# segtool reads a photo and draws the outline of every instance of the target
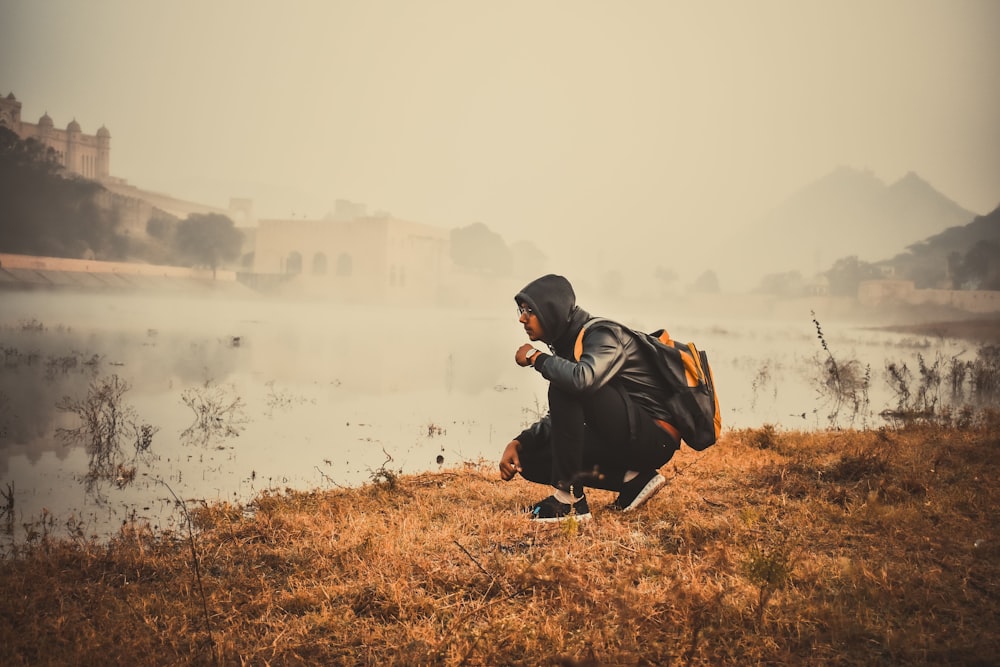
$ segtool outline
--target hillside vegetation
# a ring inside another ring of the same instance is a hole
[[[135,207],[135,201],[112,194],[101,183],[72,173],[62,167],[54,150],[33,139],[22,140],[12,131],[0,124],[0,246],[0,252],[61,258],[90,259],[216,268],[239,257],[243,234],[227,216],[211,213],[193,213],[182,221],[159,209],[151,210],[149,220],[141,223],[142,231],[128,230],[123,223],[123,209]]]
[[[21,528],[17,555],[0,563],[0,664],[563,665],[836,665],[993,664],[1000,651],[1000,539],[996,533],[1000,495],[1000,416],[986,416],[863,431],[786,432],[772,427],[729,432],[703,454],[684,449],[662,470],[670,484],[641,510],[625,515],[605,509],[613,494],[591,491],[592,522],[538,527],[517,510],[537,499],[542,489],[523,481],[501,483],[492,462],[407,477],[380,470],[362,487],[264,493],[248,506],[221,504],[190,507],[192,533],[160,534],[129,522],[109,544],[59,538],[60,528],[41,521]]]

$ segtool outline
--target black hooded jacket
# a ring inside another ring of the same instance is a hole
[[[534,368],[553,385],[567,392],[583,394],[597,390],[610,382],[615,382],[630,396],[634,403],[655,419],[673,422],[664,406],[667,389],[657,370],[645,357],[644,349],[633,337],[639,334],[611,320],[599,319],[588,327],[583,338],[583,347],[579,360],[575,359],[574,348],[581,329],[593,317],[576,304],[575,294],[569,282],[562,276],[549,274],[529,283],[515,297],[516,303],[526,305],[536,314],[543,331],[542,339],[549,347],[551,355],[542,353],[534,362]],[[530,447],[541,438],[547,437],[549,425],[547,416],[517,436],[523,446]]]

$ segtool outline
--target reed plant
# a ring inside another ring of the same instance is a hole
[[[1000,346],[984,345],[977,349],[975,358],[964,359],[957,355],[946,360],[939,350],[929,362],[920,352],[916,356],[917,373],[913,372],[906,361],[887,360],[885,370],[886,380],[897,400],[896,406],[882,411],[879,415],[894,425],[919,421],[937,422],[943,425],[955,424],[960,427],[969,422],[975,413],[1000,402]]]
[[[827,411],[828,427],[835,428],[842,426],[841,420],[846,419],[848,425],[855,426],[857,421],[861,420],[862,425],[866,425],[870,405],[871,369],[869,365],[862,365],[856,358],[838,359],[833,353],[828,344],[820,323],[813,311],[812,320],[824,354],[816,360],[820,369],[816,384],[818,401]]]
[[[12,535],[14,530],[14,526],[15,506],[16,502],[15,497],[15,485],[13,481],[6,484],[6,489],[0,490],[0,496],[2,496],[3,501],[0,507],[0,518],[3,522],[5,534]]]

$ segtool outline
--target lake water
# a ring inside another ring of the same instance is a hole
[[[497,457],[510,439],[545,410],[546,382],[535,373],[514,365],[513,352],[525,339],[510,300],[477,310],[369,307],[338,304],[172,297],[163,295],[72,295],[43,292],[0,292],[0,479],[7,541],[23,541],[30,532],[107,536],[128,520],[148,521],[159,528],[177,527],[174,495],[189,500],[247,502],[265,489],[303,489],[359,485],[382,471],[419,472]],[[620,313],[606,308],[594,312],[648,331],[667,324],[678,339],[695,341],[710,354],[726,429],[772,425],[800,429],[879,425],[878,412],[897,403],[884,372],[887,361],[905,362],[915,370],[917,353],[926,359],[975,358],[975,347],[963,342],[895,334],[823,322],[823,337],[838,361],[854,359],[870,366],[869,403],[859,411],[845,409],[831,422],[829,401],[821,389],[823,350],[810,314],[791,322],[691,318],[667,323],[639,308]],[[137,457],[131,444],[123,448],[135,480],[107,479],[87,485],[89,458],[85,447],[60,439],[56,430],[80,427],[80,413],[57,407],[84,403],[90,390],[114,376],[128,385],[118,401],[127,411],[121,420],[153,429],[148,449]]]

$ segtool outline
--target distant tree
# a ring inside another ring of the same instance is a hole
[[[715,272],[711,270],[706,270],[696,278],[692,286],[692,291],[700,293],[720,293],[720,288],[718,278]]]
[[[671,283],[676,281],[679,277],[677,273],[674,269],[662,266],[658,266],[654,271],[654,278],[664,283]]]
[[[955,289],[960,289],[961,279],[961,275],[963,271],[962,263],[964,258],[960,252],[956,251],[951,251],[947,257],[947,263],[948,273],[952,281],[952,287]]]
[[[666,294],[672,284],[676,283],[679,277],[676,271],[671,268],[661,266],[657,266],[653,273],[654,280],[660,284],[661,290],[660,289],[661,294]]]
[[[452,260],[456,266],[475,272],[496,276],[507,276],[511,273],[513,262],[511,251],[500,235],[492,231],[483,223],[477,222],[465,227],[452,229],[450,235]]]
[[[800,296],[804,293],[805,283],[803,277],[799,271],[789,271],[786,272],[766,274],[761,280],[758,286],[754,291],[758,293],[788,298]]]
[[[859,260],[857,256],[849,256],[837,260],[825,274],[829,281],[830,294],[836,296],[847,296],[856,297],[860,283],[865,280],[877,279],[882,277],[882,273],[878,267],[870,263]]]
[[[61,167],[53,150],[32,139],[22,140],[6,126],[0,126],[0,238],[0,251],[23,254],[73,258],[124,259],[128,249],[128,239],[117,232],[118,219],[112,212],[98,205],[98,196],[104,188],[96,182],[70,174]]]
[[[1000,289],[1000,243],[987,240],[979,240],[958,261],[954,261],[952,266],[954,286],[958,289],[980,289],[993,290]]]
[[[946,262],[935,261],[937,262],[926,262],[915,264],[909,268],[903,276],[906,279],[912,280],[916,288],[921,289],[949,287],[949,275],[946,266]]]
[[[171,216],[158,215],[154,213],[147,222],[146,227],[146,232],[151,237],[163,241],[171,241],[176,231],[178,221]]]
[[[535,277],[544,273],[547,257],[532,241],[522,240],[511,244],[510,249],[512,257],[513,272],[518,275]]]
[[[34,139],[21,140],[17,134],[5,126],[0,125],[0,158],[5,169],[18,169],[32,171],[37,173],[55,175],[63,171],[55,150]]]
[[[194,266],[202,266],[212,269],[214,278],[217,268],[224,262],[232,261],[240,257],[243,235],[235,226],[232,220],[224,215],[214,213],[204,214],[195,213],[179,223],[174,238],[175,249],[181,262]]]

